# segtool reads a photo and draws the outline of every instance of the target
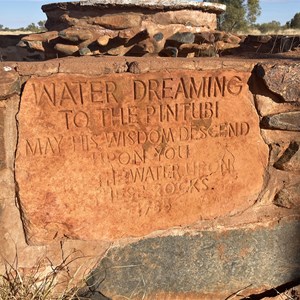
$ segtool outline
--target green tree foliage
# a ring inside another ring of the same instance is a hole
[[[27,31],[36,32],[47,31],[47,28],[46,30],[45,25],[46,21],[39,21],[37,24],[33,23],[30,24],[26,27],[17,28],[11,29],[13,28],[4,27],[4,26],[0,24],[0,30],[3,31]]]
[[[25,29],[27,31],[35,32],[39,32],[40,31],[38,26],[34,23],[32,23],[28,25]]]
[[[28,31],[37,32],[46,31],[45,25],[46,21],[39,21],[37,24],[33,23],[30,24],[24,29]]]
[[[218,2],[226,5],[226,13],[221,16],[220,21],[220,29],[227,31],[239,31],[246,30],[247,28],[255,23],[256,19],[260,14],[260,9],[259,0],[221,0]]]
[[[0,31],[7,31],[10,29],[8,27],[4,27],[1,23],[0,26]]]
[[[45,20],[41,20],[43,21],[40,21],[37,23],[41,31],[46,31],[47,30],[45,26],[46,21]]]
[[[259,24],[256,26],[258,30],[260,30],[261,33],[276,32],[277,32],[281,29],[282,29],[280,22],[276,21],[273,20],[273,21],[266,23]]]
[[[261,9],[259,4],[259,0],[248,0],[247,3],[247,20],[250,26],[253,26],[255,23],[257,18],[261,13]]]
[[[226,10],[225,14],[221,15],[220,20],[220,29],[231,32],[232,31],[241,30],[245,28],[246,24],[245,20],[246,12],[243,2],[243,0],[221,0],[220,2],[226,5]]]
[[[290,23],[290,28],[300,29],[300,12],[298,14],[297,12],[291,20]]]

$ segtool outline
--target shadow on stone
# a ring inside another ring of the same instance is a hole
[[[288,290],[300,285],[300,276],[299,279],[286,283],[277,287],[275,287],[267,291],[257,294],[253,294],[243,298],[240,299],[242,300],[258,300],[263,299],[267,297],[275,297]],[[299,299],[298,297],[296,298],[288,298],[291,299],[295,299],[295,300]]]

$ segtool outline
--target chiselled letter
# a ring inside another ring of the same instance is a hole
[[[49,104],[52,106],[56,106],[56,92],[55,83],[50,83],[49,86],[46,86],[46,84],[43,84],[41,89],[38,89],[36,85],[36,84],[33,83],[32,86],[34,92],[35,100],[36,105],[42,105],[44,102]]]
[[[135,80],[133,81],[134,99],[136,101],[140,101],[144,99],[146,95],[147,90],[147,86],[146,85],[143,81],[139,80]]]

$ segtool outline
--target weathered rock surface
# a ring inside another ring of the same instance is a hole
[[[249,229],[215,230],[194,232],[164,237],[147,238],[127,245],[112,247],[101,261],[97,269],[89,276],[88,285],[92,287],[110,299],[128,298],[137,299],[225,299],[241,289],[245,299],[254,291],[261,290],[262,286],[266,289],[270,289],[299,278],[300,251],[299,253],[300,242],[299,235],[300,223],[296,221],[288,223],[283,221],[278,224],[267,227],[256,227]]]
[[[287,171],[291,171],[300,172],[300,151],[299,147],[300,143],[298,142],[293,142],[295,141],[291,142],[289,146],[280,158],[274,165],[276,168]]]
[[[231,55],[246,57],[260,57],[269,56],[275,53],[290,52],[298,47],[300,40],[298,36],[239,36],[228,33],[216,31],[217,25],[217,15],[225,11],[225,6],[221,4],[195,1],[148,1],[144,2],[115,0],[109,1],[89,1],[54,3],[42,7],[48,18],[46,25],[49,32],[34,34],[22,38],[18,45],[21,49],[12,49],[12,51],[27,53],[24,58],[20,57],[16,60],[36,60],[51,59],[68,56],[139,56],[198,57],[215,57]],[[270,90],[281,95],[289,102],[297,102],[299,97],[299,81],[293,79],[298,72],[299,66],[289,66],[289,71],[282,63],[279,70],[268,69],[270,73],[270,78],[279,79],[268,83],[268,77],[266,73],[266,84],[270,84]],[[4,60],[8,60],[11,55],[6,55],[10,50],[4,49]],[[177,38],[182,35],[196,37],[193,39]],[[275,82],[282,82],[277,86],[273,86]],[[38,51],[37,53],[28,54],[28,53]],[[284,94],[279,92],[284,89]],[[263,76],[267,69],[262,72]]]
[[[282,207],[290,209],[300,209],[300,183],[297,184],[286,188],[285,188],[279,191],[276,195],[273,201],[274,204],[280,207]]]
[[[56,44],[54,48],[58,51],[67,55],[72,55],[77,52],[78,52],[79,48],[78,46],[74,45],[57,44]]]
[[[294,131],[290,131],[272,130],[262,129],[261,132],[263,137],[267,144],[278,143],[287,143],[288,146],[291,141],[295,141],[300,142],[300,136],[298,132]]]
[[[28,239],[33,243],[47,243],[65,236],[75,239],[92,240],[104,239],[109,240],[129,236],[140,236],[171,227],[190,225],[202,219],[211,219],[235,214],[251,206],[256,200],[263,186],[265,169],[267,165],[268,150],[259,133],[258,116],[252,104],[247,84],[249,73],[232,71],[222,72],[173,71],[137,75],[129,74],[117,74],[95,77],[64,75],[32,79],[26,83],[19,112],[19,140],[16,164],[16,179],[20,188],[19,194],[28,224]]]
[[[195,35],[193,33],[189,32],[179,32],[171,36],[166,40],[170,42],[168,43],[181,44],[193,44],[195,39]]]
[[[28,44],[24,43],[23,42],[23,47],[16,46],[20,43],[22,43],[21,39],[25,36],[24,34],[20,35],[9,34],[5,35],[2,34],[0,40],[0,60],[3,61],[37,61],[44,60],[44,52],[38,51],[36,51],[28,47]],[[41,37],[39,37],[40,41]]]
[[[5,147],[4,133],[4,129],[5,115],[4,117],[5,108],[0,106],[0,171],[6,167],[6,159],[5,152],[6,154]]]
[[[267,116],[264,117],[261,122],[263,128],[270,129],[275,129],[293,131],[300,131],[300,111],[296,111],[294,112],[289,112]]]
[[[8,262],[14,262],[17,248],[19,269],[28,271],[46,257],[47,268],[61,274],[60,263],[72,254],[78,257],[66,268],[71,277],[79,268],[85,275],[97,260],[98,267],[90,278],[88,293],[81,293],[90,299],[120,298],[143,299],[191,299],[220,300],[254,295],[255,300],[266,289],[275,289],[279,285],[295,282],[299,275],[299,218],[300,214],[299,181],[299,132],[259,127],[259,117],[268,117],[297,111],[297,102],[276,103],[280,97],[269,92],[261,79],[255,73],[256,60],[162,58],[96,57],[75,57],[36,63],[0,63],[3,87],[0,107],[0,256]],[[118,37],[116,51],[137,45],[150,54],[152,47],[167,38],[160,32],[144,40],[137,39],[135,28]],[[218,35],[201,34],[203,45]],[[86,51],[87,34],[79,42],[81,51]],[[194,32],[194,44],[181,44],[182,49],[195,46],[198,35]],[[15,80],[24,84],[24,90],[14,89]],[[297,125],[297,117],[291,117],[288,123]],[[184,51],[172,46],[169,52]],[[0,262],[0,274],[6,267]],[[255,78],[257,84],[255,92],[252,87]],[[126,40],[127,47],[122,44],[119,40]],[[145,132],[149,134],[145,143]],[[160,136],[163,142],[156,140]]]
[[[99,25],[105,28],[118,30],[119,29],[124,29],[137,27],[141,25],[142,19],[141,15],[132,13],[125,16],[121,14],[113,14],[105,16],[97,17],[95,17],[93,21],[89,22],[96,25]]]
[[[224,12],[226,8],[226,6],[222,4],[206,2],[200,2],[192,0],[146,0],[142,2],[134,0],[83,0],[76,4],[78,4],[84,7],[85,6],[100,7],[119,6],[120,8],[125,7],[136,7],[140,8],[161,9],[163,8],[168,9],[174,9],[176,10],[184,8],[195,9],[200,9],[204,11],[210,11],[218,14]],[[45,6],[46,8],[51,6],[51,4]],[[59,4],[63,7],[62,3]]]
[[[14,67],[10,64],[6,65],[5,65],[0,68],[0,100],[5,99],[14,94],[20,92],[20,83],[18,74],[14,69]]]
[[[269,90],[279,95],[287,102],[300,102],[300,79],[298,75],[300,72],[300,64],[298,63],[292,65],[288,64],[277,64],[273,65],[269,64],[261,64],[257,70],[258,75],[262,77]]]
[[[101,262],[88,283],[100,282],[83,295],[93,299],[117,298],[148,299],[217,299],[236,298],[236,292],[242,289],[244,298],[299,278],[299,217],[300,213],[299,170],[300,132],[259,128],[257,109],[261,117],[272,117],[297,111],[297,101],[277,103],[278,97],[259,84],[254,94],[251,86],[256,62],[252,60],[160,58],[90,57],[78,57],[37,63],[0,63],[3,86],[0,104],[0,256],[12,263],[18,248],[18,264],[22,270],[28,270],[40,263],[40,258],[47,257],[50,261],[50,271],[76,249],[86,268],[87,257],[92,256]],[[146,42],[139,40],[138,45],[150,53],[152,44],[165,40],[163,34],[158,33]],[[25,83],[21,106],[19,108],[19,89],[12,88],[16,82]],[[120,39],[130,41],[136,34],[129,29]],[[31,246],[25,242],[24,229],[29,242],[48,245]],[[201,35],[204,44],[213,39],[211,35]],[[166,142],[154,144],[160,132]],[[197,180],[198,174],[208,184],[209,190],[203,189],[203,181]],[[146,144],[143,132],[148,132],[154,128]],[[187,49],[195,44],[181,44],[178,50]],[[78,270],[78,264],[67,269],[72,274]],[[138,145],[133,131],[140,131]],[[179,185],[186,194],[174,191]],[[188,170],[189,174],[182,172],[182,164]],[[82,241],[88,231],[90,240]],[[123,232],[116,232],[114,226],[121,228]],[[161,188],[157,197],[154,188]],[[116,177],[108,176],[114,172],[118,172]],[[128,48],[121,44],[116,49]],[[15,117],[20,108],[18,122]],[[260,134],[269,148],[262,142]],[[134,162],[128,160],[130,154]]]
[[[153,21],[158,24],[164,25],[173,24],[180,24],[192,27],[203,27],[206,22],[208,28],[212,27],[215,28],[214,23],[216,19],[214,14],[201,11],[191,10],[184,9],[186,10],[173,11],[169,11],[157,13],[153,16]]]
[[[246,36],[241,36],[240,47],[235,49],[230,49],[222,54],[227,55],[240,56],[246,58],[272,58],[270,57],[281,59],[283,53],[292,53],[294,50],[296,54],[295,56],[300,57],[297,50],[299,45],[300,39],[299,35],[293,35],[289,36],[276,34],[271,36],[254,36],[250,35]],[[281,78],[285,81],[284,85],[289,85],[289,81],[292,83],[292,81]],[[281,64],[280,68],[284,69],[285,68],[284,64]],[[284,75],[282,72],[280,76]],[[286,76],[289,78],[290,74]],[[289,66],[292,68],[294,66]],[[262,72],[263,77],[264,72]],[[280,82],[276,80],[275,82]]]
[[[270,98],[265,96],[260,95],[256,95],[255,98],[256,106],[258,111],[261,116],[273,115],[281,113],[289,112],[294,111],[299,111],[300,107],[297,103],[278,103],[274,101]]]
[[[88,28],[74,26],[56,33],[61,39],[54,38],[47,41],[49,42],[35,41],[29,41],[26,36],[19,45],[21,47],[28,47],[35,50],[39,50],[47,53],[50,59],[56,55],[79,55],[81,51],[71,51],[59,50],[58,47],[65,49],[78,47],[78,50],[85,48],[89,49],[88,54],[97,55],[139,56],[143,56],[149,53],[164,57],[170,47],[174,47],[176,54],[171,56],[190,57],[189,53],[193,53],[193,57],[204,56],[215,56],[222,51],[239,47],[239,43],[230,43],[224,36],[224,40],[219,40],[214,43],[214,32],[210,33],[210,41],[203,43],[200,35],[196,36],[196,30],[186,28],[182,25],[165,25],[164,29],[153,23],[147,21],[143,21],[143,26],[117,30]],[[120,51],[116,51],[117,48],[124,49]],[[193,43],[196,38],[197,43]],[[219,35],[218,31],[215,35]],[[59,51],[55,54],[55,50]]]
[[[197,39],[196,45],[203,44],[201,35],[210,32],[211,36],[205,50],[212,47],[215,39],[214,32],[218,37],[218,44],[215,50],[220,51],[237,47],[240,41],[239,37],[215,31],[217,24],[216,16],[225,10],[225,6],[221,4],[191,1],[180,2],[176,1],[169,2],[165,1],[150,1],[137,3],[136,1],[84,1],[79,2],[58,3],[46,5],[42,7],[48,18],[46,25],[51,34],[42,33],[40,39],[33,35],[23,38],[19,46],[41,51],[46,53],[47,58],[54,58],[58,56],[79,55],[102,55],[135,56],[154,55],[163,56],[184,56],[195,57],[199,56],[199,51],[196,47],[189,51],[180,51],[179,47],[181,44],[194,43],[196,33]],[[208,55],[204,50],[200,56],[216,56],[216,52]],[[64,50],[78,45],[78,51]],[[172,51],[172,55],[169,54],[169,46],[178,48]]]

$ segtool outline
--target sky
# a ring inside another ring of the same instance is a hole
[[[42,5],[55,2],[68,2],[63,0],[9,0],[0,0],[0,24],[4,26],[4,27],[15,28],[25,27],[31,23],[36,23],[41,20],[47,20],[46,15],[42,12],[41,7]],[[262,12],[260,16],[257,20],[257,23],[264,23],[269,22],[273,20],[278,21],[283,25],[288,21],[298,12],[300,12],[300,0],[260,0],[260,4]]]

